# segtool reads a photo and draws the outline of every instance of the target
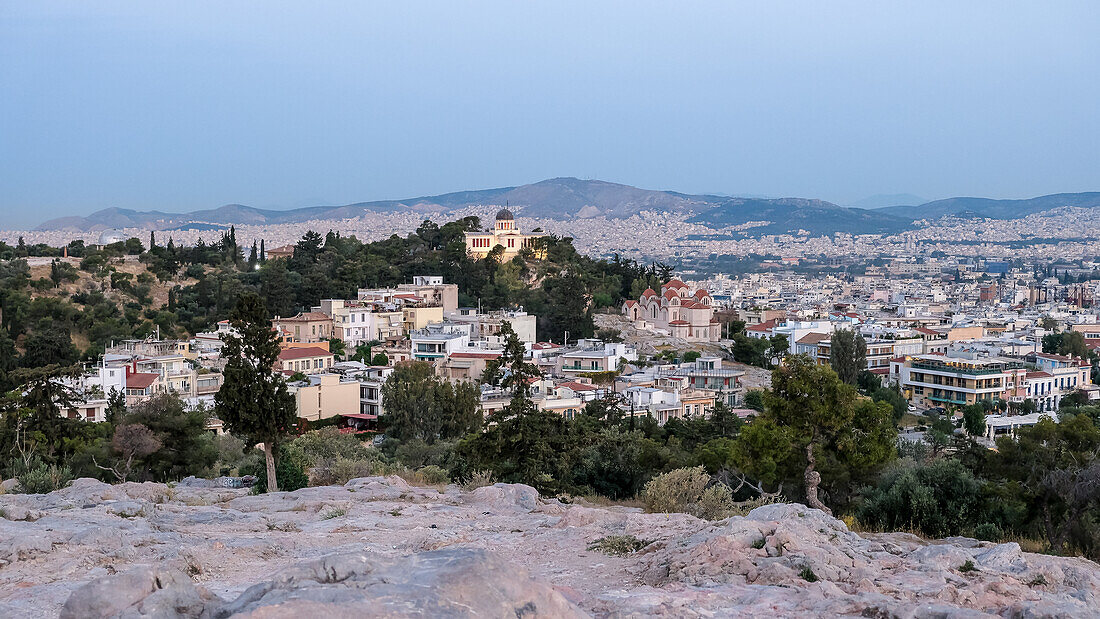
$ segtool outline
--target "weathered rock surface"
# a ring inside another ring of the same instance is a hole
[[[1100,612],[1100,566],[1086,560],[1024,553],[1016,544],[994,544],[961,538],[928,542],[907,534],[857,535],[837,519],[797,504],[771,505],[713,524],[682,514],[645,514],[627,507],[598,508],[542,499],[528,486],[499,484],[469,492],[410,487],[403,479],[374,477],[352,480],[348,484],[251,497],[246,491],[195,481],[173,488],[158,483],[107,485],[86,479],[51,495],[0,494],[0,617],[217,617],[471,616],[496,617],[649,616],[1096,617]],[[623,558],[588,550],[593,541],[609,535],[632,535],[652,543]],[[970,560],[976,570],[959,571]]]

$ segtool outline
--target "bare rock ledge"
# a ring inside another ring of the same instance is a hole
[[[466,493],[452,485],[443,491],[412,487],[399,477],[355,479],[345,484],[254,497],[241,490],[199,484],[173,487],[154,483],[110,485],[86,478],[48,495],[0,494],[0,617],[205,617],[468,617],[839,617],[1096,617],[1100,612],[1100,566],[1088,560],[1023,553],[1017,544],[993,544],[958,537],[930,543],[908,534],[857,535],[831,516],[795,503],[760,507],[746,516],[710,523],[682,514],[646,514],[626,507],[599,508],[542,499],[528,486],[500,484]],[[640,550],[620,558],[587,549],[595,541],[609,535],[632,535],[649,543]],[[968,560],[977,569],[959,571]]]

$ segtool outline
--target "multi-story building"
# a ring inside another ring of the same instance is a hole
[[[614,343],[593,339],[583,339],[578,341],[577,346],[555,356],[557,373],[572,376],[580,374],[613,371],[618,369],[620,362],[637,361],[637,355],[636,350],[624,343]]]
[[[426,361],[435,361],[443,359],[459,349],[467,347],[470,343],[470,325],[448,322],[430,325],[423,329],[412,331],[410,334],[412,359]]]
[[[899,383],[907,398],[928,407],[943,406],[966,406],[985,400],[1023,401],[1026,396],[1026,383],[1027,367],[1022,360],[1001,357],[981,358],[949,357],[938,355],[917,355],[892,359],[890,377]]]
[[[499,334],[504,323],[508,323],[520,341],[532,345],[537,341],[536,333],[537,317],[527,313],[521,309],[505,310],[481,313],[472,308],[460,308],[455,312],[447,315],[447,319],[453,322],[472,325],[471,332],[471,338],[486,340],[495,345],[502,345],[503,341]]]
[[[272,325],[280,334],[283,341],[289,343],[317,343],[329,340],[333,335],[333,321],[331,317],[320,311],[312,311],[310,312],[303,312],[293,317],[277,317],[272,320]]]
[[[348,353],[361,344],[373,341],[384,341],[390,338],[403,337],[405,332],[405,314],[394,305],[334,299],[322,300],[319,307],[320,313],[331,316],[335,336],[343,341]]]
[[[276,370],[287,374],[300,373],[308,375],[325,373],[329,372],[334,363],[334,355],[325,348],[320,347],[303,346],[291,348],[284,348],[279,354],[276,364]]]
[[[405,292],[410,292],[420,298],[427,305],[441,307],[444,312],[452,312],[458,310],[458,285],[445,283],[442,276],[414,276],[412,284],[398,284],[398,290]]]
[[[508,209],[502,209],[496,215],[493,230],[483,232],[466,232],[465,237],[467,253],[476,258],[485,258],[495,247],[500,246],[503,250],[502,260],[507,261],[518,255],[525,247],[537,250],[537,240],[541,235],[528,235],[520,231],[516,224],[513,214]]]
[[[337,415],[356,414],[360,413],[360,381],[333,373],[309,375],[305,381],[293,382],[288,385],[289,390],[295,399],[298,417],[311,422],[330,418]]]

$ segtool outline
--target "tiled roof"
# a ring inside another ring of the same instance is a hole
[[[126,389],[143,389],[147,388],[156,382],[159,377],[159,373],[131,373],[126,378]]]
[[[281,351],[278,358],[281,360],[291,360],[329,356],[333,356],[330,352],[320,347],[307,346],[307,347],[288,348]]]

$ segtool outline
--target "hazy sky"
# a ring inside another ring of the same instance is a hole
[[[0,3],[0,228],[34,225],[47,218],[109,207],[182,211],[238,202],[263,208],[331,204],[520,184],[557,176],[593,177],[650,188],[824,198],[844,204],[875,193],[911,193],[930,198],[963,195],[1014,197],[1100,189],[1100,2],[836,2],[519,2],[338,2],[216,1],[146,2],[6,0]]]

